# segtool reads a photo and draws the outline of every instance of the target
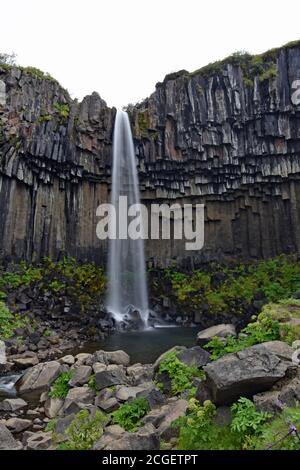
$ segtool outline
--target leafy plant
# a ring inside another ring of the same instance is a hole
[[[64,372],[60,374],[53,384],[49,393],[50,398],[60,398],[64,399],[67,395],[70,388],[69,384],[67,383],[71,380],[73,373],[72,369],[71,371]]]
[[[210,351],[212,360],[215,360],[229,353],[234,353],[256,344],[280,339],[280,325],[278,320],[274,320],[271,316],[264,312],[262,312],[257,318],[257,322],[250,323],[242,330],[239,339],[231,336],[224,338],[215,337],[203,347]]]
[[[88,383],[88,387],[93,390],[97,391],[97,389],[95,381],[95,376],[94,374],[90,376]]]
[[[70,107],[68,104],[56,102],[53,106],[54,108],[62,119],[65,119],[69,117],[70,111]]]
[[[230,427],[232,432],[236,435],[236,440],[240,443],[240,447],[243,448],[251,447],[254,444],[251,438],[253,435],[257,435],[261,433],[263,424],[267,422],[272,416],[272,414],[267,412],[263,412],[257,411],[253,402],[247,398],[241,397],[238,401],[231,406],[231,409],[233,417]]]
[[[27,317],[23,317],[18,314],[12,314],[4,302],[0,300],[0,339],[7,339],[12,337],[16,328],[20,328],[24,327],[30,323]]]
[[[194,398],[189,400],[189,406],[187,416],[179,418],[173,422],[172,426],[178,429],[179,435],[176,448],[179,450],[232,450],[236,448],[228,426],[217,426],[214,422],[214,418],[216,414],[216,407],[211,401],[207,400],[202,405]]]
[[[138,428],[140,420],[144,416],[149,412],[150,408],[148,401],[145,397],[141,397],[133,400],[122,405],[115,411],[112,414],[112,420],[114,424],[117,424],[124,428],[126,431],[133,432]]]
[[[159,374],[167,373],[171,380],[172,386],[171,390],[174,395],[177,395],[190,388],[194,377],[204,377],[204,372],[196,367],[192,367],[187,365],[178,359],[176,350],[166,354],[163,360],[159,366]]]
[[[107,419],[105,415],[98,410],[96,412],[94,416],[90,416],[88,410],[81,410],[77,415],[65,432],[64,436],[67,437],[65,441],[59,444],[57,450],[88,450],[92,448],[97,440],[100,438],[103,432],[103,426]]]

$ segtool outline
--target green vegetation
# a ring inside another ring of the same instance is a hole
[[[60,443],[57,448],[59,450],[91,450],[95,443],[101,436],[103,432],[103,426],[107,419],[105,415],[98,410],[96,412],[94,416],[90,416],[88,410],[81,410],[64,433],[66,440]]]
[[[249,400],[245,398],[241,398],[231,406],[232,420],[230,425],[219,426],[215,422],[216,412],[216,408],[214,404],[208,400],[201,406],[197,400],[191,399],[189,403],[189,411],[188,415],[180,418],[174,422],[173,426],[179,429],[179,436],[176,448],[180,450],[231,450],[248,449],[253,448],[256,442],[255,439],[262,434],[265,424],[272,416],[268,413],[256,411],[254,404]]]
[[[246,307],[258,296],[269,302],[277,302],[283,299],[287,299],[300,289],[300,262],[290,257],[283,255],[276,258],[265,261],[260,261],[249,264],[242,264],[230,268],[217,265],[210,265],[210,271],[196,270],[191,274],[187,274],[170,269],[166,270],[165,275],[162,281],[167,285],[162,290],[160,281],[158,295],[163,296],[162,292],[169,289],[171,300],[178,306],[178,310],[183,310],[187,313],[201,310],[204,303],[207,307],[210,314],[218,314],[224,312],[242,316]],[[222,280],[216,284],[213,277],[217,271],[222,275]]]
[[[173,395],[177,395],[181,394],[185,390],[190,389],[194,377],[204,377],[204,372],[196,367],[191,367],[187,365],[178,359],[176,351],[172,351],[165,354],[163,361],[160,363],[158,373],[162,374],[166,373],[171,380],[171,391]],[[163,388],[159,383],[160,387],[158,388]]]
[[[12,314],[4,302],[0,299],[0,340],[8,339],[12,337],[16,328],[21,328],[27,326],[29,323],[29,319],[18,314]]]
[[[69,370],[71,371],[64,372],[60,374],[53,384],[49,393],[50,398],[60,398],[65,399],[67,395],[70,388],[69,384],[68,384],[71,379],[73,374],[73,370]]]
[[[56,102],[53,106],[53,107],[55,110],[59,115],[61,119],[67,119],[69,116],[70,112],[70,108],[69,104]]]
[[[88,383],[88,387],[93,390],[97,391],[97,389],[95,381],[95,376],[94,374],[90,376]]]
[[[67,295],[74,305],[78,305],[83,314],[94,301],[104,294],[106,283],[105,277],[103,269],[98,267],[95,263],[79,263],[73,258],[67,257],[58,262],[53,262],[49,258],[45,258],[42,262],[35,266],[24,263],[16,264],[13,272],[0,272],[0,290],[5,294],[10,291],[20,287],[25,288],[27,287],[32,288],[43,296],[45,292],[50,292],[58,301],[61,295]]]
[[[117,424],[124,428],[127,431],[132,432],[136,431],[139,426],[141,418],[142,418],[150,411],[150,407],[148,402],[146,398],[142,397],[125,403],[112,413],[112,420],[114,424]]]
[[[238,338],[231,336],[224,338],[215,337],[208,343],[204,347],[210,351],[212,360],[215,360],[225,355],[225,354],[237,352],[254,345],[269,341],[278,340],[280,339],[280,325],[278,320],[274,320],[270,315],[264,312],[258,315],[256,322],[249,323],[241,332],[243,334]]]

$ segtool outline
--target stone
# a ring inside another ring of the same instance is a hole
[[[133,387],[123,386],[117,387],[116,391],[115,396],[118,400],[125,402],[136,397],[139,392],[141,392],[145,391],[149,389],[149,385],[151,387],[154,385],[150,383],[150,384],[143,386],[137,386]]]
[[[0,365],[5,365],[7,363],[6,352],[6,347],[4,341],[0,340]],[[1,88],[0,89],[0,101],[1,99]],[[1,80],[0,83],[1,84]],[[1,101],[0,103],[1,105]],[[1,85],[0,86],[1,87]]]
[[[137,393],[136,396],[137,398],[141,397],[145,397],[147,400],[149,404],[151,410],[164,404],[166,400],[164,395],[162,393],[157,387],[152,384],[152,387],[149,387]]]
[[[138,385],[142,383],[153,379],[153,366],[149,364],[143,364],[143,365],[138,363],[128,367],[127,370],[127,374],[130,379],[131,384],[134,385]]]
[[[4,424],[0,422],[0,450],[21,450],[23,447],[21,443],[14,438],[12,434]]]
[[[66,364],[71,366],[72,365],[75,363],[75,359],[74,356],[70,355],[67,355],[59,359],[59,362],[62,364]]]
[[[77,387],[83,385],[87,383],[92,373],[92,369],[90,366],[82,365],[80,366],[79,366],[74,369],[74,373],[72,377],[69,382],[69,386],[72,387]]]
[[[236,330],[234,325],[232,324],[220,324],[205,329],[200,331],[197,335],[197,344],[201,345],[205,345],[207,343],[214,337],[225,338],[228,336],[236,336]]]
[[[126,381],[126,376],[124,370],[118,366],[116,367],[118,368],[110,368],[110,370],[108,366],[107,370],[101,372],[97,372],[95,375],[95,383],[97,390],[101,390],[107,387],[110,387],[116,385],[126,384],[127,380]]]
[[[300,349],[300,340],[295,340],[294,342],[293,340],[292,347],[294,349]]]
[[[18,369],[24,369],[37,365],[39,362],[39,360],[36,354],[35,354],[31,357],[25,357],[15,358],[13,361],[15,365]]]
[[[13,433],[19,433],[29,428],[31,425],[32,424],[30,420],[18,418],[11,418],[7,420],[6,420],[5,424],[8,429]]]
[[[269,341],[271,342],[267,342],[263,343],[264,347],[269,351],[274,354],[281,359],[285,361],[292,362],[292,357],[294,352],[293,348],[286,343],[282,341]]]
[[[49,361],[51,362],[41,363],[25,371],[24,375],[20,378],[16,384],[16,386],[20,394],[23,394],[33,392],[42,392],[50,389],[52,384],[60,374],[60,369],[61,365],[56,361]]]
[[[58,434],[64,434],[66,430],[70,425],[75,418],[76,417],[76,413],[71,413],[64,417],[62,417],[57,419],[55,427],[55,433]]]
[[[59,398],[48,398],[44,404],[44,408],[46,416],[51,419],[56,417],[64,404],[64,400]]]
[[[92,354],[88,353],[80,353],[75,356],[77,366],[82,365],[91,365],[87,363],[90,362],[91,362],[92,356]]]
[[[182,351],[177,355],[177,356],[180,361],[191,367],[195,367],[200,368],[208,363],[210,355],[208,351],[206,351],[199,346],[195,346]]]
[[[278,381],[284,377],[289,367],[288,362],[282,360],[270,351],[270,344],[266,348],[263,343],[245,349],[239,352],[232,354],[228,354],[221,358],[204,366],[206,381],[198,388],[207,387],[210,391],[213,402],[219,405],[224,405],[232,403],[242,396],[251,396],[257,393],[268,390]]]
[[[3,411],[9,411],[14,412],[26,408],[28,405],[26,401],[20,398],[7,398],[0,402],[0,410]]]
[[[155,428],[151,425],[147,425],[140,428],[137,432],[133,433],[126,432],[119,427],[113,427],[111,426],[106,429],[104,433],[94,446],[93,450],[132,450],[136,451],[141,450],[159,450],[159,438]]]
[[[161,438],[165,440],[169,440],[177,432],[172,426],[172,424],[176,419],[185,415],[188,407],[188,401],[181,399],[170,399],[169,402],[160,407],[149,412],[141,421],[146,424],[151,423],[155,427],[158,434]]]
[[[98,350],[100,351],[96,351],[93,355],[93,362],[98,362],[103,363],[109,365],[109,364],[113,364],[127,366],[130,364],[130,359],[129,355],[125,352],[121,350],[113,351],[108,351]]]
[[[218,426],[222,427],[230,425],[232,419],[232,415],[230,407],[226,406],[221,406],[217,408],[215,418],[214,416],[213,422]]]
[[[52,433],[50,432],[46,432],[40,431],[36,433],[35,433],[27,438],[27,443],[26,441],[27,449],[30,450],[45,450],[51,447],[52,441]]]
[[[121,405],[115,397],[112,397],[105,400],[102,400],[98,402],[98,407],[103,411],[106,413],[110,413],[116,410]]]
[[[93,371],[94,373],[101,372],[105,370],[106,370],[107,366],[106,365],[102,363],[97,362],[95,363],[94,363],[92,367],[93,367]]]
[[[95,391],[91,389],[88,387],[77,387],[75,388],[70,389],[66,397],[66,400],[70,400],[79,401],[85,403],[87,403],[92,402],[95,396]]]

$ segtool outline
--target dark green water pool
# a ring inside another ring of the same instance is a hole
[[[151,363],[155,361],[159,355],[176,345],[191,347],[196,345],[196,338],[199,328],[177,327],[165,327],[163,328],[155,328],[143,331],[120,333],[113,334],[102,342],[94,343],[87,343],[82,350],[84,352],[93,352],[100,349],[108,351],[119,350],[123,350],[128,353],[131,359],[131,363]]]

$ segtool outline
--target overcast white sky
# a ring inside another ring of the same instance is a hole
[[[35,66],[53,75],[74,97],[80,98],[96,90],[109,105],[120,107],[129,103],[138,101],[150,95],[155,90],[155,83],[162,80],[166,74],[181,69],[194,70],[212,61],[221,59],[237,50],[246,50],[252,53],[258,53],[300,37],[300,0],[100,0],[0,0],[0,52],[15,52],[18,56],[18,64]]]

